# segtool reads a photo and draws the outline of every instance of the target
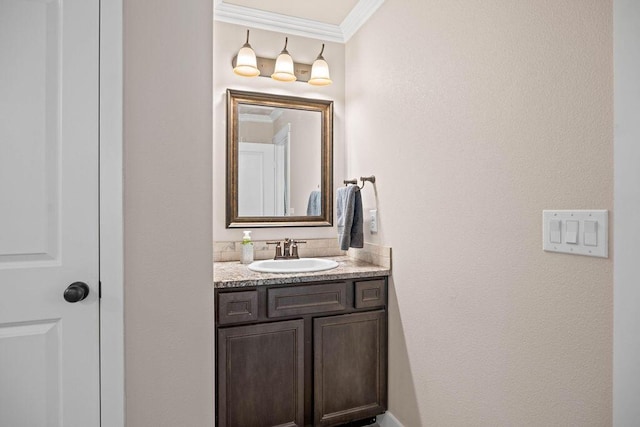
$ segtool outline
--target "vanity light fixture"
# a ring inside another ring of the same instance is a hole
[[[237,55],[236,60],[235,66],[233,70],[235,74],[242,76],[249,77],[255,77],[261,74],[257,66],[257,61],[255,53],[249,43],[249,30],[247,30],[247,38],[245,43],[239,51]]]
[[[325,45],[323,44],[320,52],[313,64],[294,63],[293,59],[287,50],[288,37],[285,38],[285,44],[283,49],[276,59],[257,57],[249,43],[249,30],[247,30],[247,38],[245,43],[232,61],[233,70],[235,74],[246,77],[254,77],[258,76],[271,78],[278,81],[289,82],[297,81],[304,82],[317,86],[324,86],[332,84],[329,71],[329,67],[323,55]]]
[[[329,68],[327,63],[322,55],[324,50],[324,44],[322,44],[321,50],[318,56],[312,65],[311,76],[308,82],[309,84],[319,86],[324,86],[329,85],[333,82],[330,77]]]
[[[274,72],[271,76],[272,79],[280,81],[289,82],[294,81],[297,79],[294,73],[294,65],[293,60],[287,50],[288,36],[285,40],[285,44],[283,49],[279,55],[276,60]]]

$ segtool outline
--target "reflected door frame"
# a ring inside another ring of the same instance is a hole
[[[291,128],[291,123],[286,123],[281,129],[277,131],[272,140],[275,150],[274,156],[275,168],[275,198],[276,202],[275,213],[276,216],[289,216],[293,214],[291,206],[290,185],[290,150]]]

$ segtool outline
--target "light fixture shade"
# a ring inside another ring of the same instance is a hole
[[[249,43],[249,30],[247,30],[247,38],[246,42],[243,46],[239,51],[236,58],[236,62],[235,66],[233,70],[235,74],[246,77],[256,77],[261,73],[257,67],[257,62],[255,53],[251,47]]]
[[[322,55],[324,48],[324,43],[322,49],[316,60],[314,62],[312,66],[311,75],[308,83],[312,85],[323,86],[330,85],[332,82],[329,71],[329,67],[327,63],[324,59]]]
[[[275,80],[287,82],[291,82],[297,79],[294,73],[294,65],[293,60],[286,49],[288,41],[288,38],[286,38],[284,48],[278,57],[277,57],[274,69],[274,73],[270,76]]]

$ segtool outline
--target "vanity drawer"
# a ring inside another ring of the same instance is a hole
[[[384,279],[375,279],[377,280],[359,281],[355,282],[355,307],[358,308],[384,307],[386,303],[386,288]]]
[[[347,284],[345,282],[333,283],[268,289],[268,295],[267,313],[269,318],[278,317],[291,316],[323,312],[341,311],[346,309],[346,294]]]
[[[218,323],[221,325],[238,322],[254,321],[258,318],[258,292],[254,290],[248,291],[221,293],[218,296],[218,304],[217,308],[218,318]]]

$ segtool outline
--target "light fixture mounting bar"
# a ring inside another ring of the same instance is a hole
[[[275,64],[276,60],[274,59],[260,57],[256,57],[257,63],[257,67],[260,72],[259,76],[271,78],[275,68]],[[311,74],[312,64],[305,64],[294,62],[294,73],[297,79],[296,81],[305,83],[309,81]],[[237,57],[235,55],[232,61],[232,66],[235,68]]]

